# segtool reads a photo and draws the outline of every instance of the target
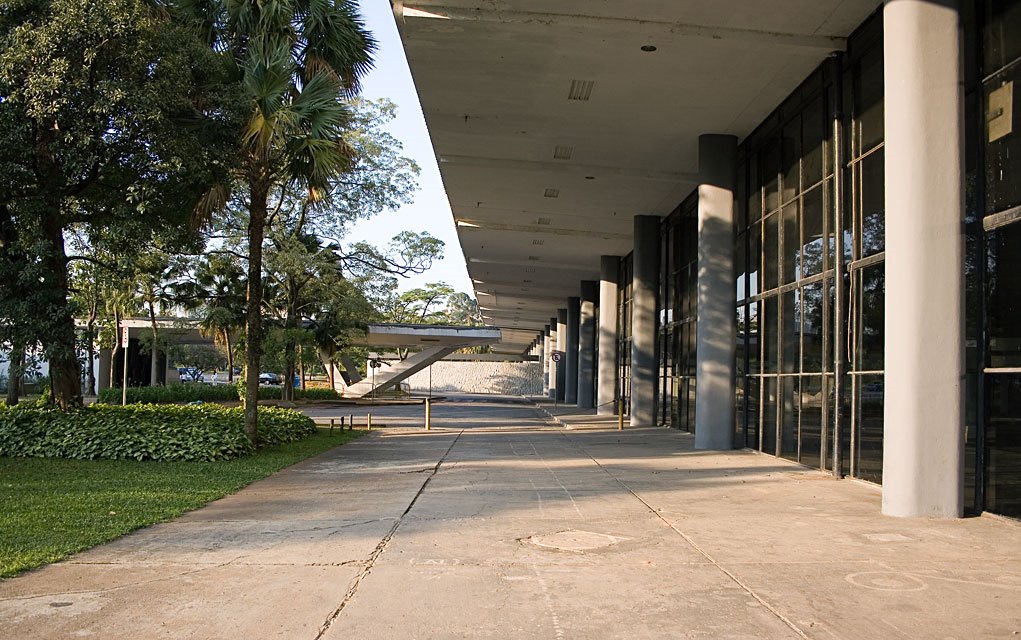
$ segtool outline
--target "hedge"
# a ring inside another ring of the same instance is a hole
[[[177,383],[164,386],[144,387],[128,387],[127,392],[127,400],[129,404],[143,403],[150,404],[169,404],[201,401],[208,402],[237,401],[239,397],[237,387],[233,385],[212,385],[200,383]],[[294,399],[319,400],[335,400],[343,397],[332,389],[318,388],[311,388],[304,390],[294,389]],[[102,404],[117,405],[121,404],[122,392],[120,388],[108,388],[100,391],[97,402]],[[282,388],[278,386],[259,386],[259,400],[280,400],[282,396]]]
[[[250,453],[255,450],[243,432],[243,409],[213,405],[142,405],[114,406],[94,405],[65,413],[60,410],[29,405],[10,407],[0,406],[0,456],[21,457],[53,457],[79,459],[112,459],[202,461],[226,460]],[[314,422],[298,411],[263,406],[259,410],[259,447],[302,439],[316,433]]]

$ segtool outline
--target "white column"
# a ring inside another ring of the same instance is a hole
[[[954,3],[943,0],[887,0],[884,7],[886,262],[886,286],[883,487],[884,515],[955,518],[963,515],[963,223],[962,134],[963,100],[960,62],[959,15]]]
[[[736,288],[734,270],[734,196],[736,180],[737,138],[729,135],[704,135],[699,137],[698,238],[698,291],[697,296],[695,442],[696,449],[733,449],[734,417],[734,385],[736,346]]]
[[[618,286],[620,259],[616,256],[601,256],[601,274],[599,286],[598,353],[598,364],[597,415],[611,415],[617,413],[616,397],[618,334]]]
[[[546,325],[544,328],[541,356],[543,360],[543,395],[548,397],[550,389],[551,381],[550,356],[551,352],[550,325]]]
[[[556,399],[560,402],[564,402],[566,395],[566,375],[567,365],[565,355],[566,355],[568,335],[567,334],[567,308],[562,308],[557,310],[557,337],[556,350],[560,355],[560,361],[556,367]]]
[[[549,349],[550,353],[549,366],[549,373],[548,394],[550,399],[556,399],[557,395],[558,375],[558,364],[552,360],[552,356],[557,350],[557,345],[559,340],[558,333],[558,323],[556,317],[552,317],[550,321],[550,330]]]

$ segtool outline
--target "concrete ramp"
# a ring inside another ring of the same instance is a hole
[[[458,346],[450,347],[445,346],[427,349],[414,354],[402,361],[392,361],[377,369],[374,374],[345,389],[344,397],[363,398],[369,396],[373,391],[380,392],[393,387],[416,373],[425,369],[432,364],[457,350]]]
[[[404,380],[461,348],[498,343],[502,335],[499,329],[488,327],[468,327],[441,325],[373,324],[368,326],[366,337],[358,344],[374,347],[422,348],[403,361],[391,362],[376,369],[374,378],[370,370],[366,378],[348,387],[344,392],[345,397],[360,398],[394,387]]]

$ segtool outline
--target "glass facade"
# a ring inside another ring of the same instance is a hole
[[[735,444],[879,484],[883,479],[886,225],[882,15],[879,10],[849,38],[847,51],[823,64],[740,144],[734,251],[737,331]],[[1015,82],[1021,80],[1021,0],[987,0],[963,5],[966,133],[965,228],[965,498],[968,511],[990,511],[1021,518],[1021,130],[1021,100],[1014,100]],[[659,326],[661,422],[686,431],[694,431],[697,306],[697,194],[693,194],[663,221]],[[622,262],[620,364],[622,392],[626,400],[630,351],[630,260]]]

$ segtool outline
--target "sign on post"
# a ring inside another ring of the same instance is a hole
[[[127,326],[122,326],[121,331],[120,346],[126,349],[129,344],[129,330]]]
[[[551,354],[551,360],[556,363],[559,363],[561,360],[561,353],[559,352],[555,352]]]

